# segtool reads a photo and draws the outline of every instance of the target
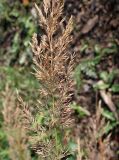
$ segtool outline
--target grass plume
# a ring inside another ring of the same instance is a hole
[[[9,89],[8,85],[6,88],[6,91],[4,93],[4,102],[3,104],[4,108],[3,110],[4,124],[3,126],[5,131],[6,131],[7,138],[9,143],[9,156],[11,159],[12,160],[31,160],[30,152],[28,148],[28,137],[26,133],[25,129],[22,124],[21,119],[21,111],[19,107],[19,103],[17,101],[15,97],[15,93]]]
[[[29,119],[29,115],[24,103],[22,100],[20,100],[23,107],[24,118],[28,120],[30,125],[25,125],[32,133],[30,137],[33,149],[37,152],[42,159],[55,160],[59,160],[63,157],[69,153],[68,145],[67,130],[71,130],[70,129],[74,123],[73,112],[69,105],[72,100],[72,98],[74,87],[74,83],[72,79],[72,74],[74,67],[74,57],[68,50],[68,46],[72,39],[70,35],[72,31],[73,27],[73,21],[72,16],[69,20],[66,26],[64,28],[63,25],[64,20],[62,17],[64,4],[62,0],[43,0],[43,7],[42,11],[35,3],[35,5],[39,18],[39,24],[42,29],[43,33],[40,38],[36,33],[33,36],[31,45],[34,56],[33,60],[35,65],[35,76],[39,81],[41,86],[39,90],[41,95],[37,101],[37,106],[35,114],[33,114],[33,118]]]

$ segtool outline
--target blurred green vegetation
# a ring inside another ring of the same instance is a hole
[[[7,65],[11,65],[18,64],[23,65],[28,63],[28,59],[30,62],[32,55],[32,53],[29,46],[29,42],[34,32],[37,32],[38,28],[37,25],[34,24],[37,23],[36,18],[37,17],[36,14],[33,3],[34,2],[28,1],[30,3],[26,4],[28,5],[24,4],[24,0],[22,1],[4,0],[0,0],[0,14],[1,12],[0,21],[1,26],[0,29],[0,48],[1,46],[0,55],[0,59],[2,59],[2,63],[1,61],[0,63]],[[39,0],[38,4],[40,4],[40,0]]]
[[[34,8],[33,1],[24,1],[16,0],[18,1],[10,0],[0,0],[0,14],[1,12],[0,19],[0,98],[0,151],[0,160],[9,160],[8,151],[8,143],[6,139],[6,135],[3,129],[3,124],[2,107],[3,101],[2,96],[5,89],[6,85],[9,85],[11,89],[12,90],[16,91],[17,89],[27,102],[28,100],[32,106],[38,94],[39,93],[35,91],[38,89],[38,83],[34,76],[31,72],[35,72],[33,70],[32,57],[32,53],[30,48],[29,43],[33,34],[33,33],[38,31],[36,16],[36,13]],[[40,4],[40,0],[36,0],[35,2],[39,4]]]

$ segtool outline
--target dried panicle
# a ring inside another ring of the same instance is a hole
[[[46,20],[40,8],[35,4],[35,7],[37,11],[40,18],[40,21],[39,22],[41,26],[46,26]]]
[[[36,34],[33,35],[31,46],[33,51],[34,55],[33,61],[36,66],[35,73],[36,78],[39,80],[41,86],[39,90],[40,92],[40,98],[38,101],[37,109],[37,113],[32,117],[27,109],[26,105],[20,99],[22,105],[24,116],[25,122],[30,122],[30,123],[25,125],[29,127],[31,123],[31,129],[35,133],[30,137],[32,145],[34,149],[40,156],[44,157],[49,156],[49,159],[54,159],[58,160],[61,155],[67,151],[67,146],[63,146],[63,139],[57,141],[57,137],[60,133],[62,138],[67,134],[65,133],[67,128],[71,128],[73,123],[74,123],[73,112],[69,104],[72,100],[74,89],[74,84],[72,78],[72,74],[74,67],[74,57],[68,50],[68,46],[72,39],[70,35],[72,31],[73,27],[73,18],[71,17],[66,25],[65,29],[62,28],[64,20],[62,17],[64,2],[63,4],[63,0],[43,0],[43,7],[42,11],[35,3],[35,7],[38,13],[39,17],[39,23],[43,31],[41,38]]]
[[[49,8],[50,9],[51,2],[48,0],[43,0],[44,10],[44,11],[47,16],[48,13]]]
[[[46,13],[42,14],[44,13],[39,9],[37,5],[35,5],[36,8],[38,12],[40,19],[40,23],[41,27],[45,27],[46,34],[41,37],[40,44],[38,44],[37,36],[35,33],[32,40],[32,44],[31,44],[34,55],[34,63],[35,63],[37,67],[36,72],[36,77],[40,82],[40,83],[45,85],[46,88],[48,88],[48,92],[54,94],[56,90],[59,92],[60,84],[65,85],[66,81],[72,78],[69,76],[71,76],[73,68],[73,61],[69,54],[67,50],[67,47],[71,40],[71,36],[70,35],[72,31],[73,22],[72,17],[70,19],[66,27],[67,28],[62,31],[61,35],[54,36],[54,35],[59,28],[58,24],[62,23],[61,17],[63,8],[63,1],[59,0],[49,0],[51,1],[44,0],[43,2],[44,12]]]
[[[101,101],[99,101],[99,104],[97,108],[96,112],[94,116],[89,118],[88,122],[85,122],[89,124],[83,124],[83,140],[80,138],[80,152],[84,153],[83,152],[83,150],[85,150],[87,151],[87,155],[86,158],[90,160],[106,160],[111,158],[112,154],[112,152],[110,148],[110,135],[108,136],[105,135],[105,128],[107,125],[105,118],[102,117],[102,110],[103,112],[101,105]],[[77,133],[81,134],[81,130]],[[85,155],[82,156],[85,157]]]
[[[32,129],[31,126],[33,124],[34,120],[34,118],[32,114],[28,105],[29,104],[26,104],[20,96],[17,96],[17,98],[19,102],[19,108],[21,113],[20,120],[21,118],[21,123],[24,127],[25,129],[30,130]]]
[[[41,144],[38,143],[33,146],[33,150],[36,151],[37,154],[41,155],[44,159],[48,157],[49,155],[50,157],[49,152],[50,154],[51,150],[53,150],[54,146],[52,145],[51,147],[51,144],[46,142],[45,144],[39,143]]]
[[[16,101],[15,94],[7,87],[5,92],[4,95],[4,108],[3,112],[4,122],[4,128],[6,132],[8,141],[9,143],[9,155],[12,160],[18,160],[16,159],[25,160],[31,160],[30,151],[29,153],[28,144],[28,137],[27,137],[25,129],[22,124],[21,119],[21,111],[17,102]]]
[[[70,35],[71,31],[72,33],[73,25],[73,18],[72,17],[70,18],[65,30],[62,32],[62,36],[58,38],[60,39],[57,39],[57,43],[55,45],[56,50],[57,49],[60,54],[62,54],[62,52],[63,52],[67,49],[67,45],[72,41],[72,37]]]
[[[70,107],[67,106],[67,108],[62,108],[61,115],[60,114],[61,118],[61,122],[60,122],[63,126],[68,127],[74,124],[75,120],[73,116],[73,112]]]

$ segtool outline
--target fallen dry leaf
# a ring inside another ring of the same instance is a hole
[[[85,34],[92,30],[97,23],[99,18],[98,15],[96,15],[91,19],[89,19],[89,20],[83,28],[81,32],[84,34]]]

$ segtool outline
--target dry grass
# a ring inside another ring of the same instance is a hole
[[[77,152],[78,152],[77,156],[77,160],[107,160],[114,159],[115,155],[113,154],[117,154],[111,150],[110,139],[111,135],[109,134],[110,135],[105,134],[107,123],[105,119],[102,115],[103,110],[101,106],[101,100],[97,106],[96,113],[88,119],[89,120],[85,122],[85,119],[84,122],[79,128],[78,131],[77,140],[78,148]]]
[[[6,132],[7,137],[9,144],[9,157],[13,160],[31,160],[30,151],[29,153],[28,144],[28,138],[26,134],[25,129],[22,125],[21,120],[21,111],[19,107],[18,102],[16,100],[14,92],[12,91],[7,87],[6,86],[6,91],[4,93],[4,105],[3,103],[4,108],[3,113],[4,121],[4,125],[3,125]]]
[[[56,160],[60,159],[69,153],[68,147],[67,146],[68,142],[67,141],[71,138],[66,139],[67,135],[66,136],[67,130],[71,129],[74,123],[73,112],[69,105],[72,100],[73,89],[74,85],[72,78],[72,74],[74,66],[73,55],[70,54],[68,50],[68,46],[72,39],[70,35],[72,31],[73,27],[73,21],[71,16],[65,28],[63,25],[64,19],[62,19],[63,7],[63,0],[43,0],[43,7],[42,11],[35,3],[35,7],[38,13],[39,17],[39,24],[44,32],[40,38],[36,33],[33,36],[31,45],[34,55],[33,59],[35,66],[35,76],[39,81],[41,85],[40,92],[40,96],[36,103],[37,105],[35,114],[29,116],[30,113],[23,101],[20,99],[23,109],[23,119],[27,120],[26,128],[32,133],[32,137],[31,135],[30,138],[32,144],[32,148],[38,153],[41,158],[50,160],[48,159]],[[66,144],[63,142],[66,141]]]

